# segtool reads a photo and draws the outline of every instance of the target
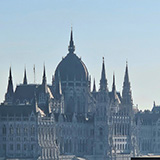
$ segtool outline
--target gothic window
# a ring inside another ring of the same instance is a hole
[[[101,144],[99,148],[101,149],[99,150],[103,150],[103,145]]]
[[[35,133],[35,128],[33,124],[31,127],[31,135],[34,135]]]
[[[25,143],[23,148],[25,149],[23,150],[27,150],[27,147]]]
[[[13,144],[10,144],[10,150],[13,150]]]
[[[20,129],[19,124],[16,129],[16,133],[19,137],[20,133]]]
[[[70,97],[67,105],[67,111],[65,112],[69,113],[73,113],[74,111],[74,102],[73,97]]]
[[[93,136],[94,136],[94,129],[91,129],[90,131],[90,135]]]
[[[17,144],[17,150],[20,150],[20,144]]]
[[[31,148],[31,150],[34,150],[34,145],[32,143]]]
[[[103,128],[100,127],[99,130],[99,135],[102,136],[103,136]]]
[[[10,125],[9,132],[12,136],[14,134],[14,130],[12,125]]]
[[[2,132],[3,135],[6,135],[6,127],[7,126],[3,125]]]
[[[78,96],[77,101],[77,109],[80,114],[80,98]]]
[[[28,135],[27,134],[28,131],[26,125],[24,128],[24,135]]]
[[[6,144],[3,144],[3,147],[2,147],[5,152],[6,150]]]

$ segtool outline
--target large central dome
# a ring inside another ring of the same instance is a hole
[[[69,52],[66,57],[62,59],[62,60],[58,65],[55,72],[55,80],[59,79],[58,78],[59,75],[61,79],[61,82],[68,81],[75,81],[73,80],[80,81],[87,81],[88,79],[88,73],[87,69],[85,65],[79,57],[75,54],[74,55],[75,48],[73,40],[72,31],[71,29],[71,34],[70,43],[68,49]]]

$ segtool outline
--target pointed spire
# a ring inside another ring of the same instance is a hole
[[[113,72],[113,78],[112,91],[112,98],[111,96],[112,102],[117,103],[119,104],[120,102],[119,98],[116,91],[115,77],[115,74]]]
[[[9,75],[8,84],[7,93],[13,93],[13,88],[12,75],[11,68],[10,66]]]
[[[125,76],[125,82],[128,83],[129,83],[129,79],[128,68],[128,61],[126,61],[126,65]]]
[[[105,70],[104,58],[103,56],[102,70],[101,74],[100,87],[100,91],[107,91],[108,90],[107,87],[107,82]]]
[[[115,74],[113,72],[113,81],[112,88],[112,92],[116,92],[116,91],[115,78]]]
[[[44,63],[43,75],[42,84],[46,84],[46,73],[45,69],[45,65]]]
[[[26,68],[25,66],[24,75],[23,84],[26,85],[27,83],[27,79],[26,72]]]
[[[71,29],[70,42],[68,48],[69,53],[74,53],[75,49],[73,38],[72,27]]]
[[[95,79],[94,77],[93,89],[92,93],[93,92],[96,92],[96,88]]]
[[[131,90],[129,79],[128,66],[128,62],[126,62],[126,66],[124,80],[123,84],[122,99],[123,104],[128,105],[132,105],[133,104]]]

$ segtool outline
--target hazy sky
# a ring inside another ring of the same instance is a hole
[[[124,78],[125,63],[128,59],[129,67],[129,73],[132,89],[134,104],[138,104],[140,109],[151,109],[154,100],[160,105],[160,18],[160,0],[0,0],[0,78],[0,101],[4,101],[4,95],[6,91],[8,80],[8,71],[11,64],[12,68],[13,78],[14,83],[14,87],[22,82],[24,66],[26,65],[27,71],[28,81],[33,84],[33,66],[35,63],[36,69],[36,82],[41,84],[43,64],[45,62],[47,73],[47,81],[51,84],[51,77],[60,61],[67,53],[71,25],[73,26],[74,38],[76,49],[76,53],[85,63],[91,76],[96,79],[97,88],[99,87],[99,83],[102,61],[102,57],[105,56],[105,62],[109,89],[111,90],[113,71],[116,75],[117,90],[121,92]]]

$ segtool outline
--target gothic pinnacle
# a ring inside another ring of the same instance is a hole
[[[72,27],[71,30],[70,41],[68,49],[69,53],[74,53],[75,49],[73,38],[73,36]]]

